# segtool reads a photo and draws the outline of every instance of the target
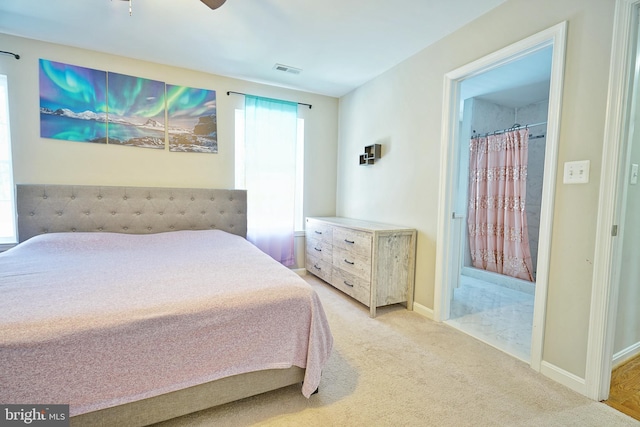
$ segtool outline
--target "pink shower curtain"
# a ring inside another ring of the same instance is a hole
[[[468,229],[472,263],[474,267],[534,282],[525,210],[528,152],[528,128],[470,139],[470,157]]]

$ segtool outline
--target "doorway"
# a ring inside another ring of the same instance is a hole
[[[523,124],[547,123],[543,133],[538,129],[530,128],[533,136],[544,135],[546,143],[542,153],[541,172],[544,177],[539,183],[540,190],[539,213],[539,232],[536,237],[538,249],[536,259],[536,283],[531,292],[531,313],[528,322],[528,355],[506,351],[517,357],[528,361],[534,369],[540,370],[550,244],[554,181],[556,176],[559,115],[560,110],[566,30],[566,23],[562,23],[445,75],[445,106],[443,122],[441,191],[436,262],[436,280],[434,318],[439,321],[446,321],[457,327],[456,322],[451,317],[457,291],[462,288],[466,275],[462,274],[466,255],[465,245],[466,175],[465,154],[472,131],[489,132],[510,127],[521,121],[517,118],[517,110],[532,106],[531,110],[546,110],[542,119],[529,116]],[[473,122],[469,127],[465,122],[465,103],[473,111],[472,104],[496,104],[497,99],[513,99],[518,96],[522,101],[519,105],[501,106],[500,110],[507,124],[481,122],[486,128],[479,129]],[[527,77],[539,63],[544,64],[546,79]],[[539,98],[541,92],[549,95],[528,103],[528,93],[535,93]],[[507,74],[518,77],[508,84],[504,78]],[[499,348],[489,337],[483,340]]]
[[[637,254],[640,247],[638,236],[640,232],[640,194],[635,171],[640,163],[640,68],[638,46],[640,30],[640,0],[617,0],[610,77],[610,85],[602,164],[593,284],[586,373],[587,396],[601,401],[608,398],[612,368],[640,355],[640,313],[637,308],[640,301],[640,287]]]
[[[551,45],[518,59],[461,82],[460,93],[461,104],[458,158],[458,187],[455,191],[456,208],[454,218],[457,233],[455,238],[459,243],[460,260],[452,260],[452,271],[456,276],[451,294],[450,313],[446,322],[463,331],[528,363],[530,359],[535,288],[544,167],[551,67],[553,49]],[[527,225],[523,233],[527,251],[531,253],[531,270],[525,280],[474,266],[481,263],[479,253],[474,263],[471,254],[468,223],[470,151],[470,141],[480,142],[489,135],[502,134],[515,127],[524,128],[527,139],[526,188],[524,211]]]

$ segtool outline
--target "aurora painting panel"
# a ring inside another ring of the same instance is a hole
[[[165,82],[108,72],[108,143],[138,147],[164,149],[165,131]]]
[[[218,153],[217,132],[216,97],[216,91],[167,84],[167,100],[169,145],[170,151],[183,152]]]
[[[106,143],[106,72],[88,68],[40,59],[39,64],[40,116],[40,137],[82,142]]]

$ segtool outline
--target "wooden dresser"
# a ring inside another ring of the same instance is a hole
[[[375,317],[377,307],[403,302],[412,310],[414,285],[416,230],[409,228],[339,217],[311,217],[306,219],[306,269],[312,273],[370,308],[370,316]]]

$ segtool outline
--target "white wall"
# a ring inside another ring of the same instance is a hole
[[[5,50],[18,53],[22,59],[16,60],[10,56],[0,56],[0,74],[8,75],[10,113],[13,149],[14,177],[16,183],[44,183],[90,185],[121,185],[171,187],[199,187],[234,188],[234,109],[243,106],[243,96],[227,95],[227,90],[312,104],[313,109],[305,111],[305,189],[304,209],[305,215],[333,215],[335,211],[338,100],[334,98],[258,84],[230,78],[33,40],[0,34],[0,46]],[[40,138],[38,67],[39,58],[163,81],[170,83],[217,91],[218,154],[178,153],[161,150],[82,143]]]
[[[587,159],[591,161],[590,184],[565,186],[557,176],[547,310],[544,334],[544,361],[583,379],[586,367],[587,333],[589,320],[601,151],[602,153],[614,6],[614,0],[510,0],[340,99],[337,210],[340,215],[416,227],[418,231],[417,263],[415,301],[426,308],[434,308],[435,247],[437,228],[440,148],[443,95],[443,77],[446,73],[563,21],[568,21],[568,36],[558,162]],[[364,146],[375,142],[383,143],[382,157],[374,166],[358,167],[357,159]]]

